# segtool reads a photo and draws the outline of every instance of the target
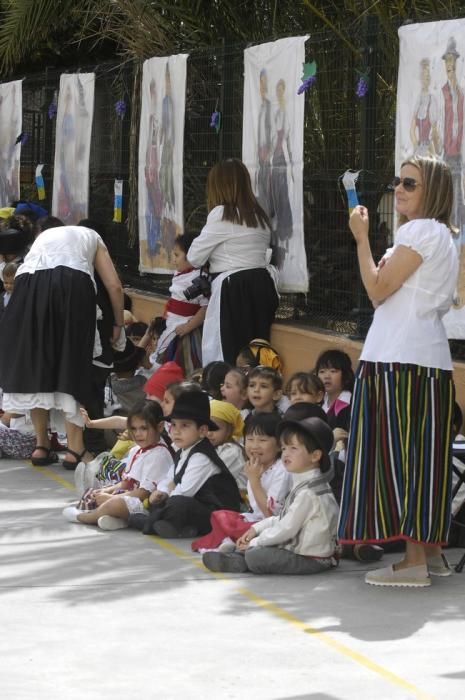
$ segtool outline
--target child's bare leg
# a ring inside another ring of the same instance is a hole
[[[129,512],[124,498],[118,496],[114,496],[103,503],[94,510],[80,513],[77,517],[78,521],[84,524],[97,524],[99,518],[104,515],[109,515],[123,519],[128,520],[129,516]]]

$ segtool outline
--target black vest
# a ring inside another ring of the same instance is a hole
[[[208,478],[206,482],[202,485],[195,495],[194,498],[212,510],[225,509],[239,511],[241,506],[241,496],[236,481],[231,473],[219,456],[216,450],[207,438],[204,438],[191,449],[180,470],[176,472],[176,461],[175,466],[174,482],[176,485],[181,482],[191,456],[198,453],[205,455],[221,470],[219,474],[215,474]]]

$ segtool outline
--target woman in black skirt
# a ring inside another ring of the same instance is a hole
[[[91,370],[93,354],[98,354],[98,348],[94,348],[96,324],[96,295],[94,277],[94,268],[98,273],[109,294],[114,314],[113,342],[117,343],[123,327],[123,293],[121,284],[107,249],[99,235],[91,229],[79,226],[63,226],[47,229],[38,235],[24,261],[17,271],[14,291],[1,322],[0,333],[0,385],[4,392],[3,406],[6,411],[18,413],[30,410],[38,444],[32,456],[32,463],[42,467],[57,460],[51,451],[47,430],[50,410],[59,410],[64,414],[70,460],[65,460],[65,467],[74,468],[81,459],[88,461],[92,456],[85,452],[82,434],[83,423],[79,409],[80,405],[86,406],[91,390]]]
[[[189,249],[188,259],[193,266],[200,267],[209,264],[209,273],[214,276],[211,296],[204,324],[202,346],[202,361],[204,366],[210,362],[221,360],[234,364],[239,350],[255,338],[269,339],[271,326],[278,304],[278,295],[276,290],[275,269],[269,265],[271,230],[268,218],[253,194],[248,170],[239,159],[229,159],[215,165],[209,173],[207,183],[207,202],[209,213],[206,224]]]

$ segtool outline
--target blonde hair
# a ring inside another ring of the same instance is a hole
[[[422,178],[422,217],[428,219],[434,219],[441,223],[444,223],[454,234],[456,230],[450,219],[452,213],[453,197],[453,188],[451,172],[447,164],[443,161],[439,159],[427,156],[421,156],[417,155],[402,161],[401,168],[406,165],[410,165],[418,169]],[[405,223],[409,220],[403,215],[399,215],[399,226]]]

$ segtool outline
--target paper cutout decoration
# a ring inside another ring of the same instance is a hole
[[[216,110],[212,113],[210,120],[210,127],[215,129],[217,134],[218,134],[221,128],[221,112],[220,112]]]
[[[342,182],[345,189],[347,195],[349,214],[352,213],[353,209],[359,204],[356,188],[356,183],[359,177],[360,171],[347,170],[342,177]]]
[[[115,111],[118,117],[122,120],[123,120],[126,112],[126,105],[125,100],[121,99],[115,103]]]
[[[316,71],[317,67],[316,60],[312,62],[303,64],[303,74],[301,78],[302,82],[298,89],[297,94],[301,94],[307,90],[316,80]]]
[[[122,204],[123,184],[123,180],[115,179],[114,186],[114,209],[113,222],[118,223],[122,223]]]
[[[45,200],[46,196],[44,179],[42,173],[43,167],[44,169],[44,164],[40,164],[36,166],[35,175],[35,182],[37,187],[38,195],[38,200]]]
[[[357,71],[359,77],[357,83],[355,92],[357,97],[362,98],[367,94],[369,87],[369,81],[370,83],[369,75],[369,71],[363,72]]]

